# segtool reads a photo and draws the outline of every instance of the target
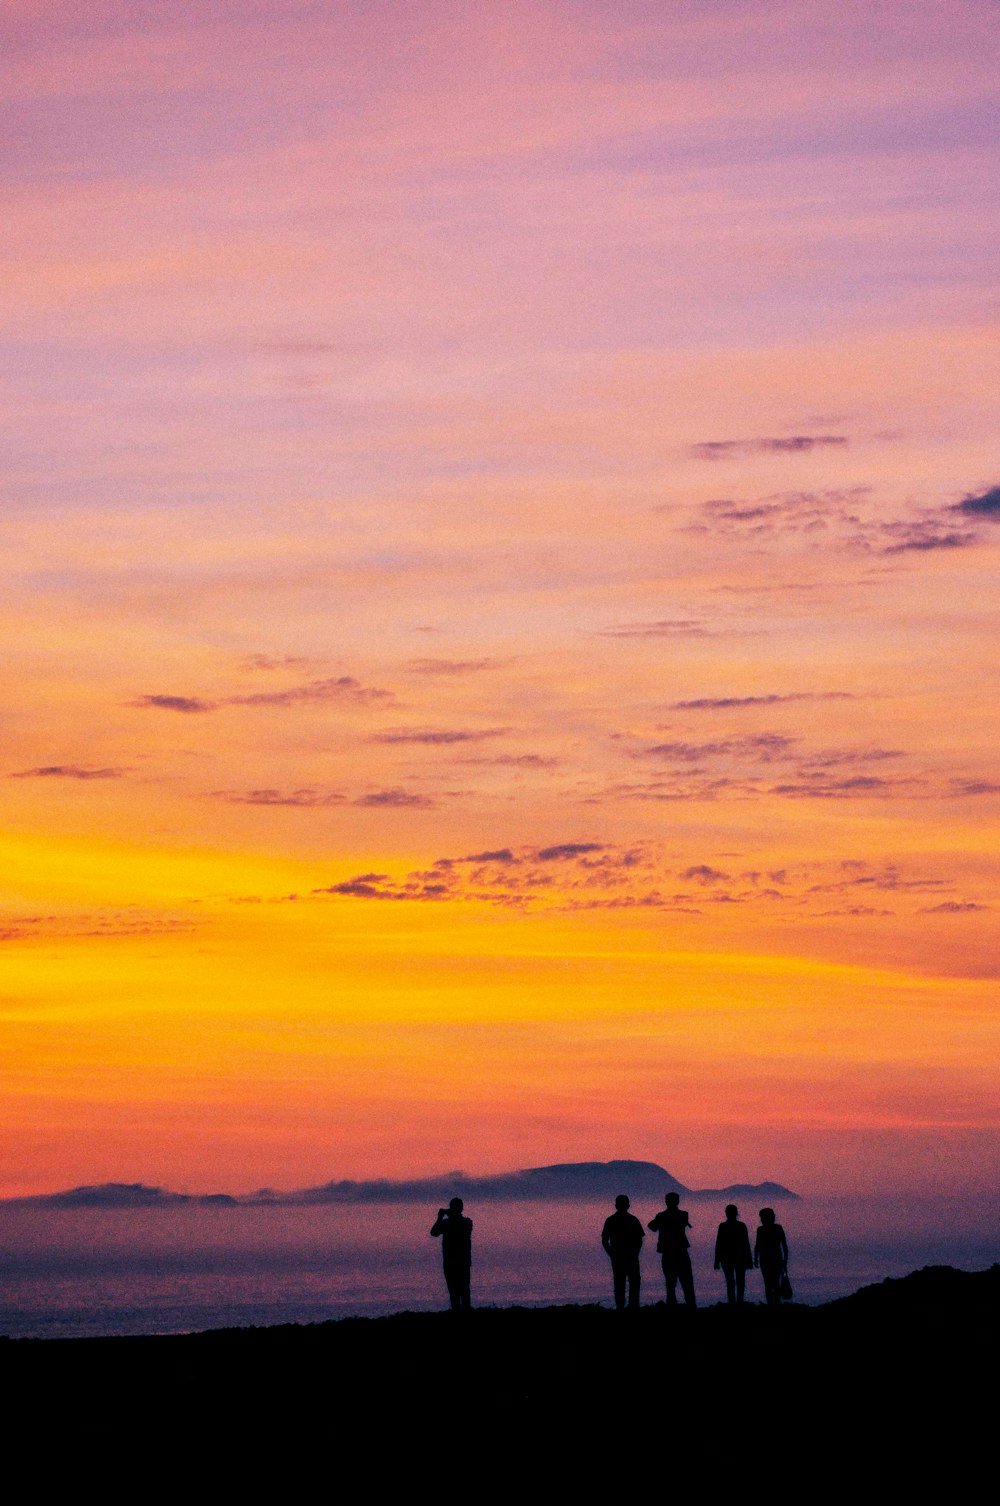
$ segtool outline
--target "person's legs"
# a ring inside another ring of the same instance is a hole
[[[744,1268],[740,1267],[734,1271],[736,1294],[735,1301],[740,1304],[744,1303],[745,1283],[746,1272]]]
[[[765,1298],[767,1306],[776,1306],[780,1305],[779,1285],[780,1281],[780,1268],[775,1268],[761,1264],[761,1271],[765,1292]]]
[[[615,1306],[618,1311],[623,1310],[625,1306],[625,1290],[627,1267],[622,1261],[612,1261],[613,1286]]]
[[[689,1254],[685,1253],[678,1263],[678,1273],[686,1305],[693,1310],[696,1306],[692,1268]]]
[[[641,1271],[639,1258],[637,1254],[630,1263],[628,1271],[629,1289],[629,1308],[638,1308],[640,1304]]]
[[[668,1306],[677,1305],[676,1287],[678,1276],[678,1269],[672,1257],[665,1255],[661,1258],[666,1290],[666,1302]]]
[[[469,1265],[463,1262],[455,1262],[444,1265],[444,1273],[452,1310],[457,1311],[467,1310],[470,1306],[470,1287],[471,1273]]]
[[[736,1284],[737,1272],[731,1266],[722,1266],[723,1272],[725,1278],[727,1295],[727,1302],[732,1304],[737,1300],[741,1300],[736,1297]]]

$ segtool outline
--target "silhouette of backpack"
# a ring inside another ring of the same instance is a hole
[[[786,1270],[782,1275],[780,1283],[779,1292],[780,1298],[785,1301],[793,1300],[793,1288]]]

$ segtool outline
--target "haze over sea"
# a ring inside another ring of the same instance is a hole
[[[194,1203],[132,1209],[65,1208],[7,1205],[0,1208],[0,1334],[46,1338],[184,1332],[220,1327],[319,1322],[335,1318],[444,1307],[439,1244],[427,1236],[436,1208],[413,1202],[302,1207],[216,1206]],[[860,1286],[934,1263],[981,1269],[997,1258],[994,1213],[984,1198],[812,1198],[774,1203],[789,1239],[796,1300],[814,1304],[853,1292]],[[473,1298],[476,1304],[610,1303],[610,1271],[598,1239],[608,1202],[582,1201],[468,1203],[474,1222]],[[690,1234],[697,1295],[702,1305],[724,1298],[722,1277],[711,1269],[715,1232],[723,1202],[685,1197],[693,1226]],[[647,1237],[643,1258],[643,1301],[660,1301],[664,1290],[653,1236]],[[653,1199],[635,1198],[632,1209],[647,1223],[659,1206]],[[743,1202],[739,1211],[753,1234],[758,1208]],[[750,1273],[748,1299],[761,1300],[759,1275]]]

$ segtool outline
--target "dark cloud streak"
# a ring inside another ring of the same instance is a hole
[[[18,779],[49,779],[54,778],[84,781],[120,779],[126,777],[127,769],[115,767],[99,768],[91,768],[75,765],[49,765],[13,772],[8,777]]]
[[[848,436],[821,434],[753,438],[749,439],[705,441],[691,446],[689,452],[695,458],[708,461],[715,461],[753,454],[796,454],[807,453],[817,448],[848,446]]]
[[[147,694],[128,704],[134,707],[163,709],[185,714],[197,714],[210,712],[216,710],[219,703],[195,697],[172,694]]]
[[[977,495],[970,494],[949,510],[989,521],[1000,521],[1000,486],[995,486],[984,493]]]
[[[384,745],[406,745],[447,746],[458,744],[479,742],[507,735],[509,728],[494,728],[477,730],[467,729],[403,729],[385,730],[371,735],[367,741]]]
[[[850,700],[857,698],[850,693],[839,691],[817,692],[773,693],[740,697],[705,697],[671,703],[669,710],[728,710],[759,706],[769,707],[775,705],[811,701]]]

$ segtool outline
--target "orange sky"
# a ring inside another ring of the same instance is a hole
[[[511,4],[487,15],[450,3],[63,4],[4,6],[3,88],[9,102],[0,386],[10,449],[4,480],[2,1155],[0,1196],[112,1179],[210,1191],[631,1155],[660,1161],[690,1186],[772,1177],[800,1189],[985,1187],[996,1168],[996,582],[1000,513],[995,437],[995,7],[982,0],[900,0],[819,9],[773,0]]]

